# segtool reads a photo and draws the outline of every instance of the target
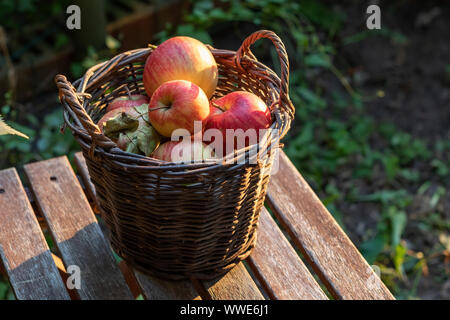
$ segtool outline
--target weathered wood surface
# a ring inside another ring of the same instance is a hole
[[[76,177],[66,157],[60,157],[49,160],[29,164],[25,166],[25,170],[36,198],[37,203],[45,218],[66,268],[70,266],[76,266],[80,268],[81,282],[81,287],[77,292],[81,299],[134,299],[112,254],[109,244],[104,237],[90,206]]]
[[[254,273],[271,299],[294,300],[319,300],[328,299],[323,291],[303,263],[294,249],[290,244],[266,209],[264,207],[260,213],[257,242],[256,245],[249,258],[247,259]]]
[[[192,282],[188,280],[178,281],[172,281],[160,279],[145,275],[135,270],[135,275],[140,287],[143,294],[146,299],[151,300],[199,300],[201,299],[199,295],[194,287]]]
[[[202,283],[210,298],[214,300],[264,300],[264,297],[247,271],[243,263],[241,262],[227,273],[226,275],[216,280],[204,281]]]
[[[393,299],[393,296],[368,264],[322,203],[285,154],[281,150],[279,160],[279,167],[276,173],[271,176],[267,196],[268,204],[308,261],[335,298],[340,299]]]
[[[53,252],[52,257],[54,262],[63,281],[66,285],[70,275],[71,274],[68,274],[66,270],[63,262],[60,257],[56,256]],[[78,292],[74,289],[70,289],[66,287],[70,297],[70,299],[75,300],[79,300]]]
[[[0,259],[3,263],[14,293],[17,299],[70,299],[69,295],[57,269],[36,217],[15,169],[0,170]]]

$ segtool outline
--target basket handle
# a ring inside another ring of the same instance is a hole
[[[259,39],[264,38],[271,40],[275,47],[280,61],[281,71],[281,78],[279,100],[273,103],[270,108],[272,110],[277,105],[289,114],[292,120],[294,118],[295,109],[289,97],[289,62],[287,53],[284,45],[282,41],[273,31],[267,30],[260,30],[253,33],[244,40],[241,46],[236,53],[236,63],[238,67],[242,68],[241,61],[242,57],[247,56],[254,58],[254,56],[249,47]]]
[[[78,120],[82,126],[92,138],[91,152],[93,152],[96,145],[108,150],[115,147],[117,145],[103,134],[97,125],[92,120],[82,105],[81,99],[91,95],[77,92],[73,86],[64,75],[55,75],[55,82],[58,88],[60,101],[65,108],[71,110],[77,116]]]

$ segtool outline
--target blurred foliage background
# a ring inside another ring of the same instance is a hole
[[[435,0],[425,4],[418,1],[378,1],[382,11],[382,30],[369,30],[365,27],[366,9],[371,1],[344,1],[337,4],[332,1],[292,0],[200,0],[183,2],[181,18],[175,23],[167,23],[147,41],[156,44],[174,35],[188,35],[219,48],[236,50],[244,38],[253,31],[264,28],[273,30],[282,38],[287,48],[291,64],[290,95],[296,109],[296,118],[289,134],[285,139],[285,151],[368,261],[380,267],[382,278],[398,299],[450,299],[450,214],[449,210],[450,134],[450,78],[449,43],[438,44],[450,26],[448,19],[449,6]],[[3,96],[0,112],[10,125],[29,136],[30,141],[14,136],[0,136],[0,168],[19,167],[28,162],[64,155],[70,156],[79,149],[69,132],[60,133],[62,109],[57,103],[56,89],[24,99],[17,98],[14,82],[10,78],[0,90]],[[54,26],[40,37],[50,44],[49,52],[59,52],[72,44],[70,32],[64,28],[68,1],[52,1],[40,2],[32,0],[5,1],[0,0],[0,22],[8,39],[2,48],[1,69],[27,59],[27,49],[35,52],[40,40],[35,37],[15,41],[15,34],[23,25],[40,27],[44,19]],[[123,39],[116,35],[106,34],[103,47],[78,47],[70,62],[69,70],[72,80],[80,77],[87,68],[111,57],[122,49]],[[278,71],[277,57],[269,41],[259,41],[253,52],[261,60]],[[105,0],[108,23],[130,13],[129,1]],[[0,298],[14,298],[7,284],[4,280],[0,285]],[[130,2],[157,6],[164,1],[135,1]]]

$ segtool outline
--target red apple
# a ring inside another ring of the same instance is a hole
[[[270,111],[262,99],[252,93],[243,91],[237,91],[228,94],[211,102],[210,116],[204,122],[205,132],[209,129],[218,129],[223,137],[224,155],[226,150],[233,150],[239,146],[238,141],[245,141],[240,147],[247,146],[251,143],[256,143],[258,140],[252,142],[248,134],[254,132],[256,140],[259,138],[259,130],[269,128],[272,122]],[[226,129],[238,130],[234,136],[227,138]]]
[[[173,80],[165,83],[158,88],[152,96],[149,106],[149,119],[154,128],[162,135],[170,138],[174,130],[183,128],[190,132],[191,136],[194,132],[194,121],[204,121],[208,116],[210,111],[208,98],[200,87],[191,82],[183,80]]]
[[[135,95],[127,96],[122,96],[115,99],[107,105],[106,112],[108,112],[118,108],[139,106],[143,104],[148,104],[149,100],[147,96],[138,94],[133,94]]]
[[[153,152],[151,156],[158,159],[170,162],[184,162],[199,161],[214,158],[214,152],[210,147],[198,140],[185,139],[181,141],[170,141],[166,142],[161,145]]]
[[[202,88],[208,98],[212,97],[217,85],[218,79],[218,68],[215,60],[209,49],[201,42],[192,38],[183,36],[179,36],[167,40],[158,46],[149,56],[146,61],[143,76],[144,87],[149,97],[153,96],[152,95],[159,86],[168,81],[177,80],[186,80],[192,82]]]

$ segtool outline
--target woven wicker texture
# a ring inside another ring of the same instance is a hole
[[[225,159],[184,164],[170,163],[120,150],[115,143],[101,133],[96,123],[104,113],[109,102],[130,92],[145,94],[142,81],[142,74],[145,61],[156,47],[128,51],[89,69],[83,77],[72,84],[62,75],[58,75],[55,80],[59,91],[59,97],[64,109],[64,119],[82,148],[92,181],[95,186],[102,216],[108,226],[111,245],[118,254],[135,268],[144,273],[170,279],[195,278],[210,279],[223,274],[249,255],[255,243],[258,218],[260,210],[263,205],[275,152],[280,147],[279,140],[288,130],[294,114],[294,109],[288,95],[289,63],[283,43],[272,31],[263,30],[254,33],[247,38],[237,52],[210,48],[219,68],[219,82],[213,99],[237,90],[244,90],[254,93],[264,100],[271,110],[273,121],[272,129],[278,130],[276,134],[256,145],[239,150]],[[281,70],[281,80],[271,69],[256,60],[249,47],[260,38],[269,38],[273,43],[280,58]]]

